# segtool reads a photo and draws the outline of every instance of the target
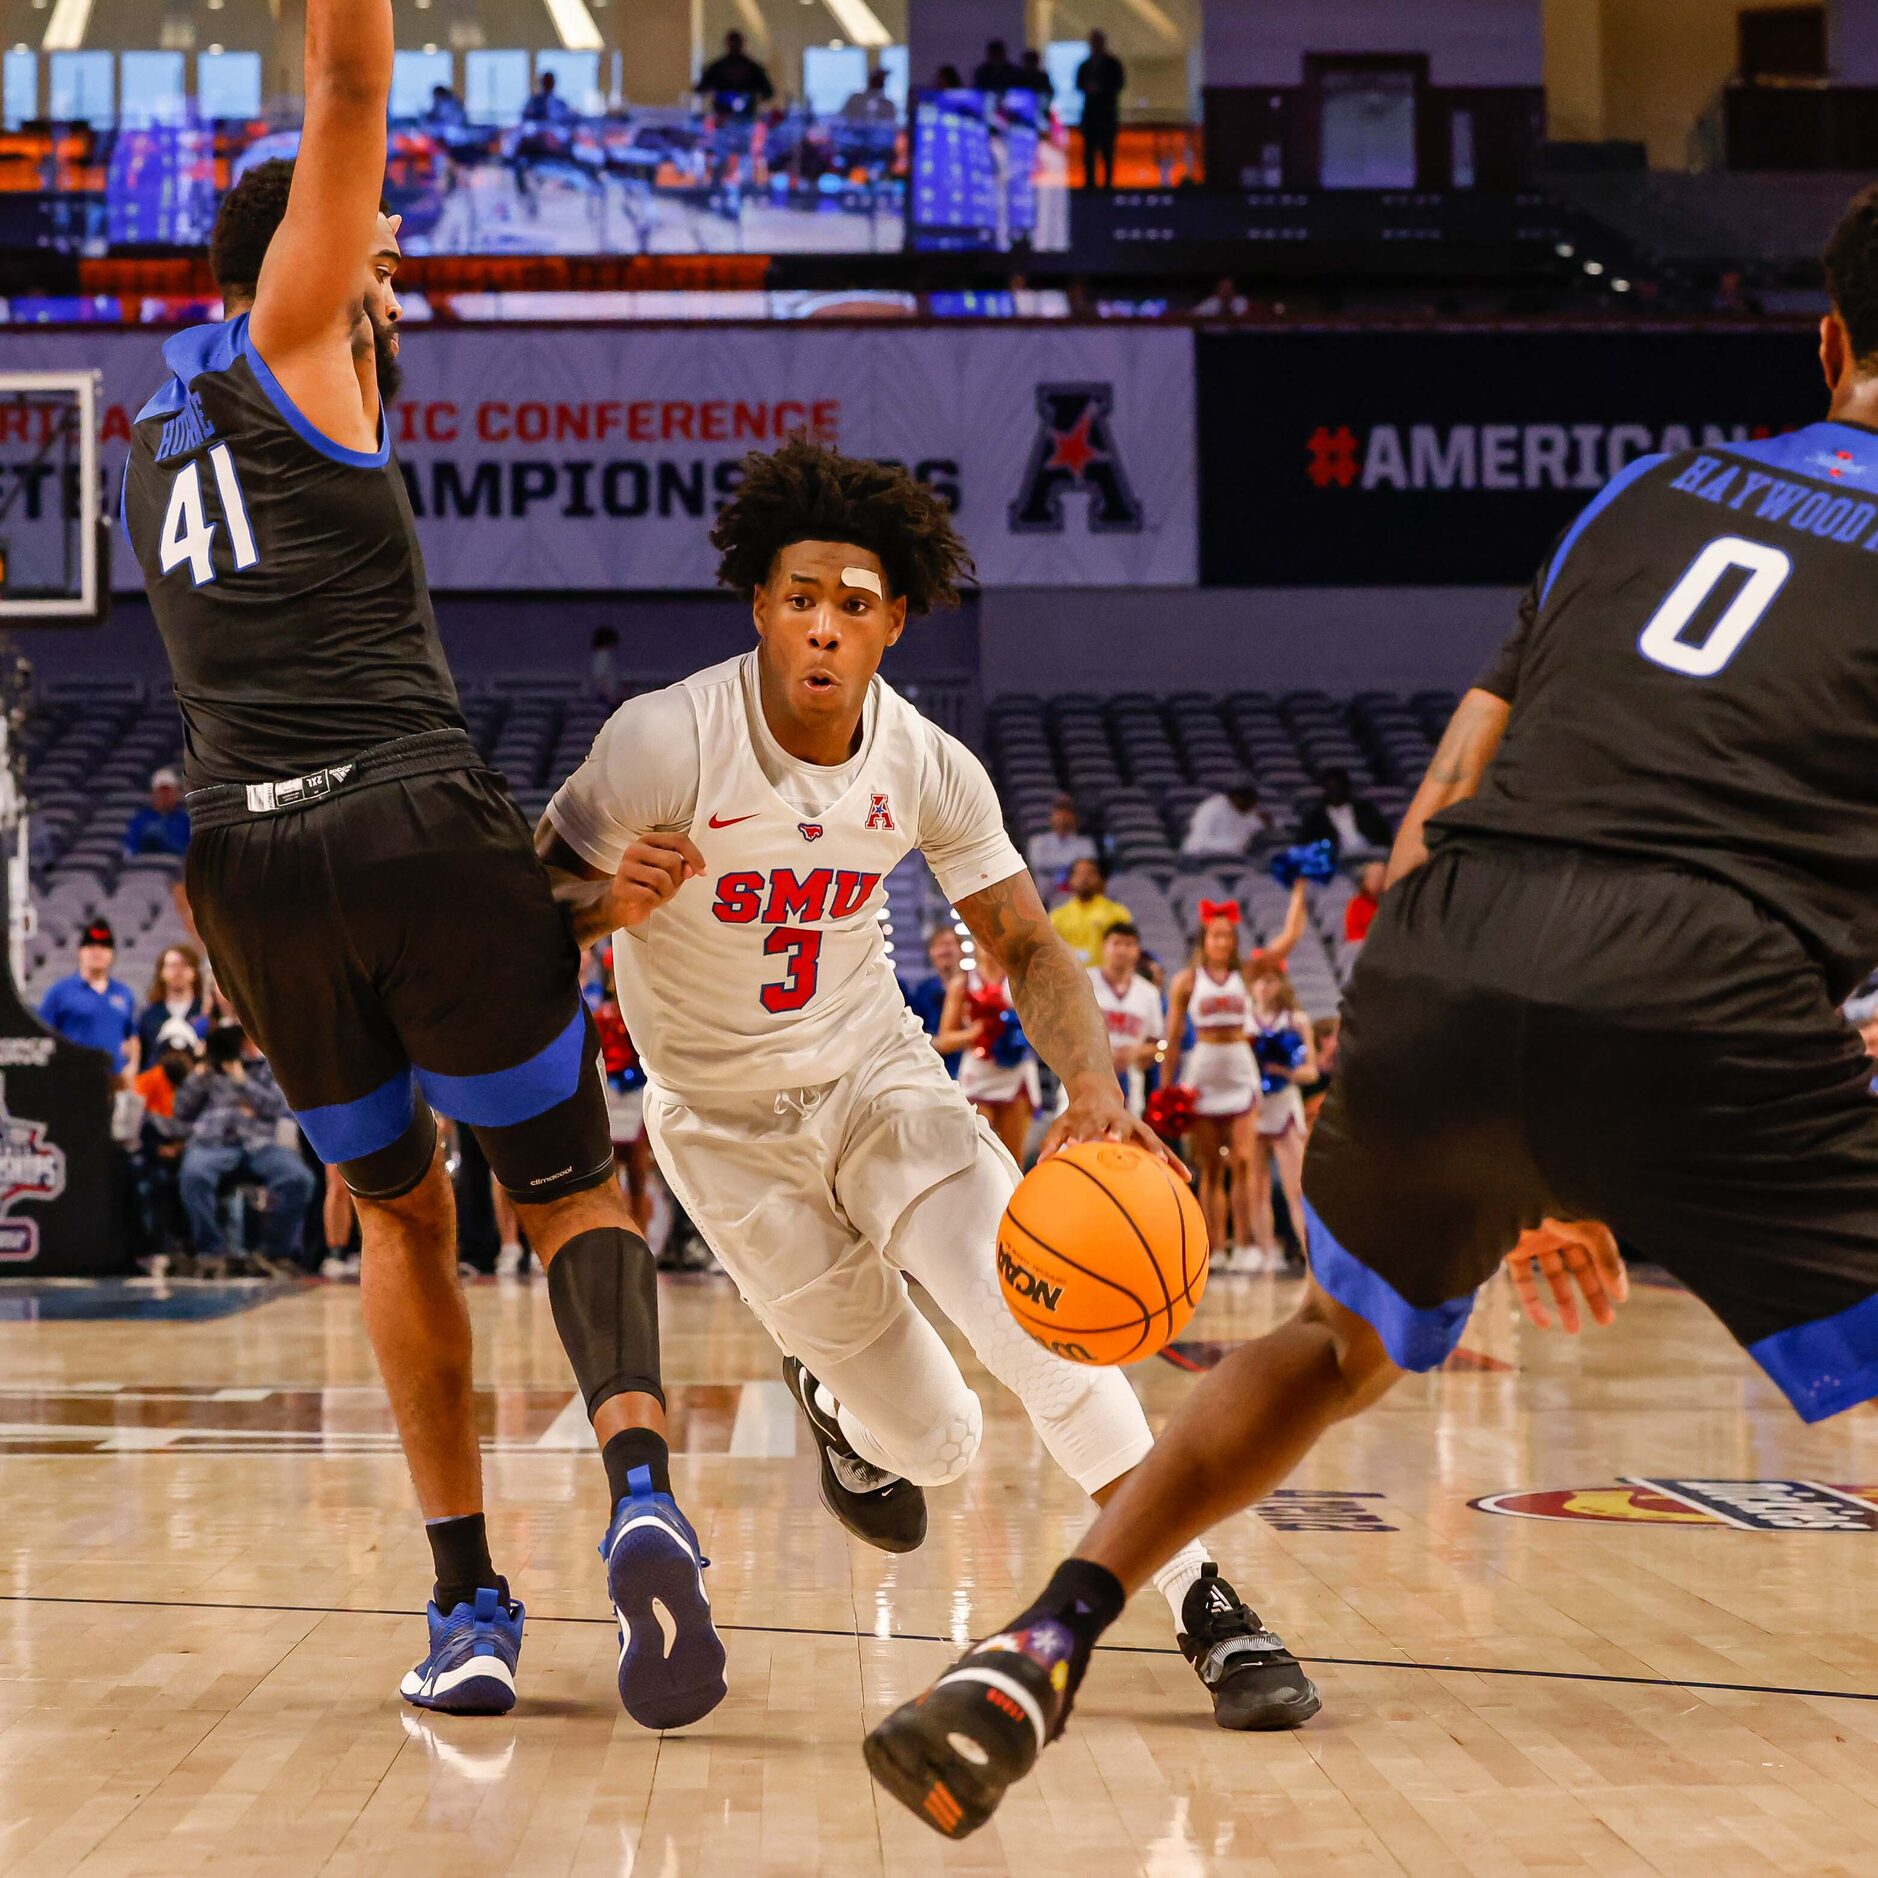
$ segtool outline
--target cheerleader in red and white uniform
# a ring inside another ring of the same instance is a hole
[[[1254,1246],[1252,1197],[1255,1175],[1260,1074],[1249,1039],[1253,1006],[1240,955],[1240,911],[1237,901],[1200,902],[1201,928],[1193,959],[1171,982],[1168,1028],[1170,1082],[1187,1084],[1195,1091],[1189,1144],[1195,1167],[1197,1193],[1215,1254],[1230,1255],[1233,1248]],[[1195,1025],[1196,1042],[1183,1052],[1182,1044],[1189,1016]],[[1227,1173],[1231,1175],[1232,1234],[1228,1235]]]
[[[1037,1063],[1011,1002],[1005,971],[982,951],[972,966],[949,985],[934,1044],[942,1055],[963,1050],[958,1073],[959,1090],[983,1114],[1006,1151],[1022,1167],[1031,1123],[1042,1098]]]

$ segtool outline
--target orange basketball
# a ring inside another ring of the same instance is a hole
[[[1073,1144],[1037,1165],[1018,1186],[1000,1223],[996,1260],[1005,1301],[1018,1322],[1045,1347],[1072,1361],[1095,1365],[1129,1364],[1149,1358],[1182,1331],[1200,1300],[1208,1274],[1208,1239],[1201,1210],[1188,1185],[1154,1155],[1130,1143],[1096,1142]]]

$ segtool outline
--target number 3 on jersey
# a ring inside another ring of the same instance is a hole
[[[194,587],[200,587],[216,578],[213,557],[214,525],[206,518],[199,461],[191,461],[175,476],[163,524],[160,542],[160,568],[165,575],[187,562]],[[254,567],[259,557],[229,447],[225,442],[215,444],[207,453],[224,519],[229,527],[235,569],[239,571]]]
[[[1645,657],[1667,669],[1696,678],[1710,678],[1721,672],[1755,629],[1792,572],[1791,558],[1778,548],[1737,537],[1722,537],[1706,545],[1663,601],[1640,635],[1638,647]],[[1744,572],[1747,578],[1705,637],[1694,642],[1681,637],[1721,582],[1732,572]]]
[[[774,1015],[802,1010],[814,997],[817,987],[821,935],[813,931],[777,927],[769,933],[763,949],[768,956],[787,956],[787,973],[780,982],[763,985],[759,995],[764,1008]]]

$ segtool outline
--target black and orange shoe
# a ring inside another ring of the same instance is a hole
[[[899,1709],[868,1734],[863,1747],[872,1776],[905,1806],[946,1838],[963,1839],[992,1817],[1008,1786],[1029,1772],[1044,1747],[1064,1729],[1079,1679],[1076,1638],[1064,1623],[1043,1619],[987,1639],[966,1653],[922,1695]]]

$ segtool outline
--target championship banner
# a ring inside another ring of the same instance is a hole
[[[1201,439],[1203,581],[1227,586],[1523,585],[1531,579],[1559,533],[1613,474],[1639,455],[1775,434],[1824,417],[1826,400],[1811,337],[1802,331],[1563,331],[1201,334],[1197,351]]]
[[[416,325],[404,330],[405,389],[393,415],[393,442],[410,490],[435,590],[697,590],[715,585],[710,522],[737,486],[739,458],[802,431],[854,454],[902,462],[951,501],[984,585],[1117,586],[1191,585],[1198,576],[1192,335],[1127,329],[779,328],[449,328]],[[8,370],[101,368],[107,508],[115,512],[130,420],[163,381],[161,331],[8,335]],[[9,433],[0,409],[0,478],[22,483],[21,500],[56,499],[33,465],[35,439]],[[121,540],[113,557],[119,590],[138,588],[137,566]]]

